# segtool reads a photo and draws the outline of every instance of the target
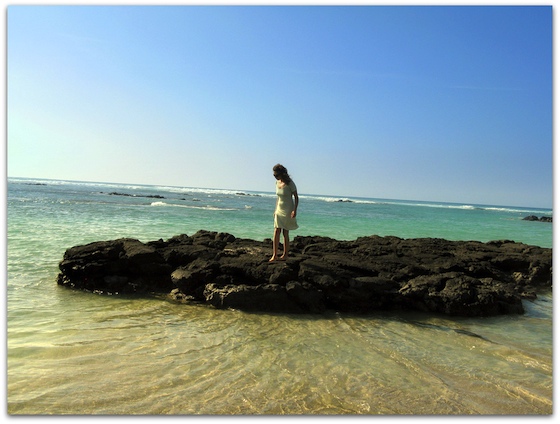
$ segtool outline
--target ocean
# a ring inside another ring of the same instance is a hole
[[[274,192],[7,178],[7,412],[11,415],[333,415],[360,414],[385,415],[544,415],[553,413],[552,292],[541,293],[535,301],[524,301],[525,314],[484,318],[459,318],[415,312],[390,311],[361,315],[330,312],[320,315],[249,313],[236,310],[217,310],[205,305],[180,305],[161,298],[98,295],[57,286],[58,264],[67,248],[101,240],[131,237],[146,242],[204,230],[227,232],[239,237],[260,240],[272,237]],[[505,239],[552,248],[552,224],[522,220],[528,215],[553,216],[550,209],[311,195],[301,192],[298,213],[299,228],[289,236],[321,235],[344,240],[375,234],[411,238],[422,237],[485,241]]]

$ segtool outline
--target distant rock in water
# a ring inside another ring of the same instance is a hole
[[[100,293],[134,293],[146,295],[165,295],[172,300],[185,303],[200,302],[219,308],[230,308],[243,310],[297,313],[320,313],[328,310],[357,313],[365,313],[380,310],[416,310],[460,316],[486,316],[524,313],[522,298],[534,299],[541,290],[550,291],[552,286],[552,250],[506,240],[487,242],[461,241],[427,238],[417,239],[371,236],[349,241],[340,241],[326,237],[295,236],[291,244],[291,256],[287,261],[267,262],[271,255],[271,240],[258,241],[237,238],[230,234],[202,230],[191,236],[179,235],[166,241],[160,240],[144,243],[134,239],[122,239],[96,242],[67,249],[59,266],[58,285]]]
[[[109,195],[118,196],[133,197],[152,198],[160,199],[164,199],[166,197],[159,195],[141,195],[124,193],[116,192],[110,192]]]
[[[245,196],[258,197],[262,197],[259,195],[255,194],[251,194],[243,192],[236,192],[235,194],[239,196]]]
[[[523,220],[532,221],[548,222],[552,223],[552,217],[543,216],[540,218],[534,215],[533,215],[523,218]]]

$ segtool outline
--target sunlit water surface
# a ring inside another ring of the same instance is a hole
[[[537,300],[524,303],[526,314],[487,318],[454,318],[409,312],[382,312],[361,317],[331,312],[323,315],[260,314],[216,309],[201,305],[179,305],[163,299],[96,295],[56,286],[57,266],[66,248],[91,241],[133,236],[145,241],[206,229],[232,232],[237,236],[261,239],[269,236],[274,197],[266,193],[243,195],[229,192],[138,186],[99,185],[44,181],[38,187],[25,180],[14,180],[8,185],[7,396],[8,414],[492,414],[552,414],[552,293],[543,293]],[[498,211],[481,208],[392,204],[336,202],[319,197],[303,196],[299,235],[316,234],[349,239],[362,235],[386,233],[402,237],[435,236],[456,239],[485,239],[511,239],[551,247],[552,231],[550,224],[521,221],[519,217],[532,210]],[[161,193],[165,199],[108,195],[112,191],[146,194]],[[332,223],[328,230],[321,230],[323,220]],[[484,222],[486,229],[473,230]],[[457,223],[455,233],[448,223]]]

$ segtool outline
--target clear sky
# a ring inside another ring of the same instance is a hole
[[[552,6],[431,6],[200,6],[18,6],[7,7],[7,176],[250,190],[274,191],[273,164],[286,165],[301,194],[316,194],[522,206],[553,207],[552,106]]]

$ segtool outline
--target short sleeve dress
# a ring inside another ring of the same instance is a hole
[[[298,228],[297,219],[291,217],[291,213],[294,209],[294,203],[292,193],[297,191],[296,185],[293,181],[280,187],[281,181],[276,181],[276,193],[278,197],[277,205],[274,216],[274,227],[289,230],[294,230]]]

